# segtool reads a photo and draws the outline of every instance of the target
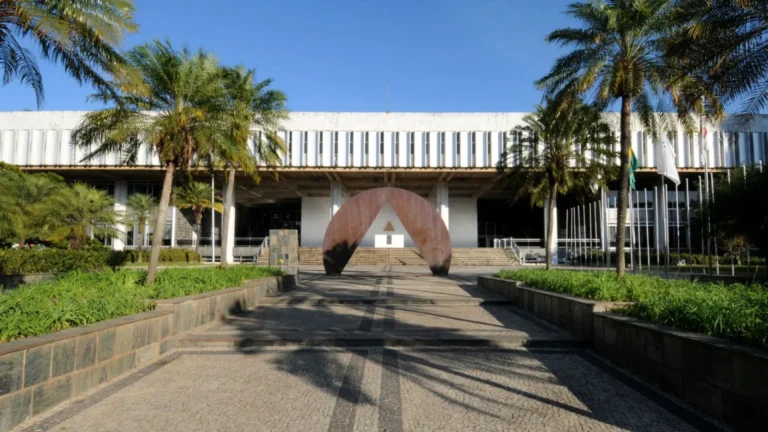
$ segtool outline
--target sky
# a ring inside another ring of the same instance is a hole
[[[563,13],[570,0],[219,0],[135,0],[139,32],[126,38],[123,49],[155,39],[169,39],[173,45],[209,50],[225,65],[240,64],[257,70],[259,78],[273,78],[273,87],[286,92],[290,111],[343,111],[366,112],[387,110],[386,88],[389,82],[389,110],[393,112],[485,112],[530,111],[541,99],[541,93],[532,83],[547,72],[562,49],[545,42],[546,35],[555,28],[577,25]],[[82,87],[55,64],[40,59],[46,94],[44,106],[37,108],[33,91],[14,82],[0,88],[0,111],[23,110],[79,110],[98,109],[101,105],[85,100],[92,91],[88,86]]]

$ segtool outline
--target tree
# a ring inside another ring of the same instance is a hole
[[[763,111],[768,105],[768,60],[765,53],[768,48],[768,0],[679,0],[670,17],[677,27],[666,39],[665,54],[677,68],[676,80],[689,80],[691,76],[700,78],[696,83],[721,99],[722,104],[735,103],[741,104],[740,112],[750,117]],[[714,101],[708,101],[718,112],[722,115],[722,105]]]
[[[662,54],[662,40],[669,30],[669,9],[672,4],[671,0],[597,0],[592,2],[574,3],[568,7],[567,14],[582,22],[583,27],[558,29],[548,34],[547,41],[575,48],[557,60],[548,74],[536,83],[549,94],[584,95],[592,90],[596,104],[606,106],[615,101],[620,101],[620,169],[617,226],[622,227],[626,225],[629,182],[630,119],[633,109],[638,112],[641,123],[657,139],[657,129],[654,102],[667,86],[668,69]],[[621,277],[624,272],[624,261],[625,229],[618,228],[617,233],[617,274]]]
[[[144,240],[146,228],[155,213],[157,208],[157,204],[156,200],[153,196],[145,194],[132,194],[127,200],[126,205],[128,211],[126,215],[126,223],[138,226],[138,239],[137,243],[139,252],[138,257],[138,262],[141,262],[143,249],[145,245]]]
[[[85,245],[89,235],[104,236],[117,236],[114,226],[117,220],[113,206],[114,202],[105,191],[97,189],[83,183],[75,183],[70,187],[62,188],[48,200],[45,207],[52,219],[56,221],[56,226],[49,238],[54,241],[67,240],[69,249],[79,249]]]
[[[197,240],[195,251],[199,257],[202,222],[203,214],[206,209],[212,208],[220,213],[224,210],[219,200],[213,201],[214,197],[213,189],[210,184],[203,182],[191,182],[176,190],[174,200],[175,204],[181,209],[188,208],[192,210],[195,218]]]
[[[234,204],[235,177],[239,169],[250,175],[259,183],[259,163],[271,168],[281,164],[281,155],[286,151],[283,143],[276,133],[281,127],[281,121],[289,118],[285,105],[286,97],[283,92],[268,88],[272,83],[271,79],[256,81],[256,70],[247,70],[242,67],[222,69],[223,85],[227,95],[225,117],[230,136],[230,140],[218,142],[214,154],[214,163],[224,168],[227,182],[224,196],[222,250],[222,265],[228,264],[226,252],[229,248],[231,224],[231,210]],[[249,140],[253,140],[253,152],[249,147]],[[255,135],[254,128],[258,131]]]
[[[122,59],[114,47],[121,42],[126,32],[136,32],[137,26],[133,21],[134,6],[132,0],[5,0],[0,3],[0,66],[3,76],[3,85],[18,79],[35,90],[38,106],[42,104],[44,97],[43,80],[34,55],[30,49],[24,46],[24,41],[36,45],[43,58],[59,63],[79,83],[90,83],[105,91],[109,91],[109,82],[100,74],[104,71],[128,77],[130,71],[124,68]]]
[[[143,143],[156,155],[165,171],[161,196],[159,201],[146,281],[147,285],[153,283],[156,273],[172,188],[176,169],[184,170],[190,167],[198,156],[211,154],[213,143],[224,142],[230,138],[222,118],[222,90],[219,64],[215,58],[202,51],[193,54],[186,47],[176,51],[168,42],[155,41],[132,49],[125,55],[126,61],[143,76],[143,85],[120,86],[118,95],[102,91],[96,97],[114,106],[102,110],[87,113],[74,131],[72,137],[74,144],[82,148],[97,146],[85,159],[91,159],[102,154],[115,153],[125,155],[124,163],[134,164],[140,151],[144,150]]]
[[[514,140],[505,152],[497,167],[505,176],[504,183],[514,191],[513,201],[528,195],[532,206],[547,206],[548,220],[546,254],[546,268],[549,269],[552,259],[551,252],[556,246],[554,242],[556,221],[554,215],[557,196],[566,194],[574,189],[586,191],[597,186],[605,187],[606,182],[614,177],[616,153],[612,149],[614,139],[613,128],[603,118],[598,108],[584,104],[579,98],[568,101],[554,102],[548,99],[544,106],[537,106],[535,112],[524,117],[524,125],[517,126],[513,131]]]
[[[43,238],[49,233],[50,223],[50,217],[46,209],[48,200],[59,192],[65,186],[62,178],[57,175],[49,173],[31,174],[24,173],[16,167],[0,163],[0,238],[17,241],[22,248],[30,238]]]

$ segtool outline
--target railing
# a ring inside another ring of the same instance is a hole
[[[269,237],[264,237],[264,238],[260,246],[259,246],[256,258],[257,262],[259,260],[258,259],[263,253],[266,248],[269,248]]]
[[[494,239],[494,248],[502,248],[506,250],[512,250],[516,254],[518,258],[522,259],[521,251],[519,247],[513,238],[505,238],[501,239]]]

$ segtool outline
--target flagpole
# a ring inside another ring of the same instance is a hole
[[[661,228],[662,211],[663,207],[660,207],[661,203],[661,199],[659,193],[659,188],[654,186],[654,193],[656,216],[654,221],[655,225],[656,235],[656,243],[657,267],[660,267],[661,248],[663,241],[661,237],[662,233]]]
[[[698,189],[699,193],[700,211],[701,214],[704,215],[703,207],[703,203],[704,199],[702,186],[702,178],[703,177],[699,176],[699,182]],[[703,258],[705,252],[705,223],[702,223],[701,230],[701,253]],[[703,261],[702,266],[702,273],[706,275],[706,265]]]
[[[664,196],[664,226],[665,248],[665,275],[669,276],[669,258],[670,248],[669,241],[668,218],[668,188],[666,184],[664,184],[663,192]],[[663,177],[662,181],[663,183]]]
[[[566,217],[565,223],[566,239],[566,252],[565,256],[566,262],[568,261],[570,241],[569,240],[569,234],[568,236],[569,230],[569,213],[571,213],[567,210],[565,211]]]
[[[680,231],[679,226],[680,228],[679,207],[679,195],[678,186],[676,183],[675,188],[675,197],[676,219],[676,232],[677,254],[678,263],[679,265],[680,253],[681,249],[680,248]]]
[[[599,236],[599,225],[598,227],[600,216],[598,210],[598,203],[597,201],[593,203],[593,205],[595,214],[594,225],[595,238],[596,240]],[[599,267],[601,262],[600,254],[596,254],[596,266]],[[593,249],[595,245],[593,241]],[[599,241],[596,242],[599,244]]]
[[[649,227],[648,204],[649,204],[648,197],[648,191],[644,187],[645,211],[645,217],[646,239],[646,246],[647,266],[650,271],[651,265],[650,245],[649,236]]]
[[[635,226],[634,207],[632,204],[632,192],[630,189],[629,194],[629,260],[629,265],[632,266],[632,271],[635,271],[635,253],[634,249],[635,237]],[[624,229],[625,227],[621,228]]]
[[[693,271],[692,249],[691,228],[691,215],[690,202],[689,181],[686,177],[686,185],[685,189],[686,197],[686,207],[685,205],[686,213],[687,224],[686,235],[688,248],[689,258],[689,271],[692,275]]]
[[[607,194],[603,188],[601,191],[601,235],[602,247],[605,257],[605,263],[607,268],[611,267],[610,266],[610,243],[609,232],[607,224],[608,219],[607,214],[608,214],[607,201]],[[768,270],[768,265],[766,267]]]
[[[636,225],[637,233],[636,240],[637,238],[638,261],[638,269],[642,271],[642,239],[640,215],[640,208],[639,191],[635,190],[635,201],[637,209],[636,220],[635,226]]]
[[[583,252],[581,240],[582,235],[581,234],[581,211],[579,205],[576,208],[576,222],[577,234],[579,263],[580,267],[583,263]]]
[[[588,237],[589,235],[588,254],[589,264],[591,267],[592,263],[592,212],[592,208],[591,204],[587,204],[588,214],[589,214],[588,219],[588,233],[589,231]]]
[[[714,243],[715,264],[716,270],[716,274],[719,275],[719,256],[717,244],[717,238],[713,234],[712,239]],[[714,178],[714,173],[710,173],[711,178],[710,180],[712,199],[712,203],[714,207],[715,201]]]

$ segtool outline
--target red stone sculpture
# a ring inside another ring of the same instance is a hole
[[[448,230],[438,212],[427,200],[412,192],[400,188],[382,187],[360,193],[344,203],[331,220],[325,233],[323,244],[323,259],[326,275],[341,274],[376,217],[386,204],[390,204],[434,275],[448,275],[451,259],[451,243]]]

